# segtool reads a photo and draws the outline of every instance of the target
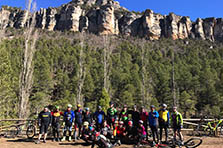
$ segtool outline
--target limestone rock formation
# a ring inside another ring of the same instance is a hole
[[[112,0],[72,0],[72,1],[57,8],[51,8],[44,9],[42,8],[36,12],[36,22],[35,26],[38,28],[50,31],[58,30],[63,31],[65,30],[77,32],[78,31],[82,32],[83,31],[100,35],[106,35],[104,34],[114,35],[137,36],[146,38],[152,40],[157,40],[163,37],[171,38],[175,40],[178,39],[197,38],[205,40],[216,41],[223,41],[223,18],[209,18],[203,19],[199,18],[194,22],[191,21],[189,17],[181,16],[171,13],[168,15],[163,15],[155,13],[151,10],[148,9],[141,13],[139,12],[131,12],[125,8],[120,6],[119,2]],[[0,29],[6,29],[7,27],[22,28],[28,27],[31,19],[32,19],[30,14],[26,15],[25,11],[13,7],[3,6],[0,11]]]

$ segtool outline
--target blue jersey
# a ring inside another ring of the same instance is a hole
[[[96,122],[100,124],[102,123],[105,115],[104,111],[96,111],[94,114],[95,119],[96,117]]]
[[[74,111],[70,110],[72,111],[66,111],[64,114],[64,122],[68,125],[69,124],[70,126],[73,122],[75,118],[75,116]]]
[[[149,119],[149,125],[152,126],[158,126],[158,121],[159,113],[156,111],[152,111],[154,112],[149,112],[148,121]]]

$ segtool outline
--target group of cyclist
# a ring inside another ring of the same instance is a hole
[[[124,105],[120,112],[116,108],[114,102],[109,103],[110,106],[105,113],[100,105],[95,112],[91,112],[87,106],[83,111],[81,104],[77,104],[77,108],[74,112],[72,109],[72,105],[68,103],[66,112],[61,113],[59,106],[55,106],[55,110],[51,112],[46,106],[43,111],[39,113],[38,120],[40,130],[38,139],[36,143],[40,143],[40,140],[43,134],[43,142],[46,143],[47,132],[49,126],[52,126],[53,132],[53,141],[62,141],[69,140],[67,141],[78,140],[81,138],[86,141],[91,140],[92,135],[97,131],[102,135],[109,139],[114,139],[116,144],[119,144],[127,142],[136,142],[136,145],[140,143],[144,140],[148,140],[149,133],[147,128],[150,128],[153,139],[152,144],[154,145],[161,142],[168,142],[168,130],[170,125],[172,126],[174,133],[174,139],[178,134],[181,141],[183,141],[183,136],[181,132],[183,125],[183,121],[181,113],[177,112],[177,107],[173,106],[173,111],[171,115],[167,109],[167,104],[162,104],[160,109],[157,111],[154,105],[149,106],[151,111],[147,112],[144,106],[141,106],[139,111],[135,104],[132,108],[128,108],[127,105]],[[62,120],[63,132],[62,138],[61,139],[59,130],[61,126],[60,120]],[[163,128],[165,132],[165,141],[162,141]],[[158,128],[160,128],[160,131],[158,135]]]

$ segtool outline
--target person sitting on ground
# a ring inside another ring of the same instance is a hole
[[[71,141],[72,140],[71,136],[72,132],[72,128],[74,124],[75,115],[73,110],[71,110],[72,106],[71,104],[68,104],[67,109],[64,113],[63,126],[64,126],[63,133],[64,131],[63,136],[63,137],[61,141],[65,141],[66,139],[66,132],[69,131],[69,136],[68,141]]]
[[[143,121],[141,120],[139,120],[139,126],[137,130],[138,132],[138,136],[137,134],[138,138],[137,143],[139,146],[142,142],[142,141],[146,139],[146,133],[145,128],[143,124]]]
[[[106,120],[104,120],[103,125],[101,129],[101,134],[110,139],[112,136],[112,131],[109,125],[108,125]]]
[[[174,132],[174,139],[176,139],[176,136],[179,135],[179,137],[183,144],[183,136],[181,132],[181,130],[183,127],[183,119],[181,113],[180,114],[177,110],[177,108],[175,105],[173,108],[173,113],[171,115],[171,121]]]
[[[40,129],[39,135],[38,137],[38,141],[37,139],[36,144],[39,144],[40,142],[40,138],[41,140],[42,135],[44,135],[43,142],[46,143],[47,134],[48,130],[48,127],[51,125],[52,121],[52,116],[50,112],[49,111],[48,107],[44,107],[44,110],[39,113],[38,118],[38,122]]]
[[[82,112],[83,114],[81,107],[80,103],[79,105],[78,103],[77,108],[75,111],[75,127],[74,138],[75,140],[79,140],[81,136],[82,129],[83,117]]]
[[[88,143],[89,143],[93,142],[94,138],[93,133],[94,135],[94,128],[90,126],[88,122],[86,120],[83,124],[83,128],[82,132],[81,136],[82,135],[81,139],[82,139]]]
[[[149,119],[149,125],[152,132],[153,140],[153,144],[154,146],[156,142],[158,145],[159,141],[158,128],[158,121],[159,113],[155,110],[155,106],[153,105],[152,105],[150,106],[151,112],[149,112],[148,121]],[[157,137],[157,141],[156,139]]]
[[[137,133],[137,127],[136,129],[133,125],[133,122],[132,121],[128,121],[128,126],[126,128],[126,138],[125,139],[126,143],[135,142]]]
[[[101,128],[103,124],[103,120],[105,119],[105,114],[103,110],[102,112],[102,107],[100,106],[98,106],[98,110],[94,113],[94,118],[96,121],[96,130],[99,131],[100,131]]]
[[[59,106],[55,106],[55,111],[51,112],[52,118],[52,122],[53,136],[54,136],[53,141],[58,141],[59,143],[60,139],[60,131],[59,133],[60,127],[60,122],[61,116],[64,114],[59,110]]]
[[[160,135],[160,140],[162,143],[162,138],[163,128],[165,132],[165,142],[166,144],[168,139],[168,135],[169,119],[169,111],[167,110],[167,106],[166,104],[162,104],[162,107],[159,111],[159,119]]]
[[[123,121],[119,121],[119,125],[115,128],[116,132],[116,136],[115,139],[117,144],[120,145],[121,145],[121,144],[123,141],[126,135],[126,131],[125,133],[126,128],[124,126],[124,122]]]

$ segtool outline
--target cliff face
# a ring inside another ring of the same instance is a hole
[[[135,36],[144,37],[151,40],[157,40],[163,37],[171,38],[175,40],[178,39],[195,38],[199,38],[204,40],[217,41],[223,41],[223,19],[221,18],[216,19],[216,18],[197,19],[196,22],[192,22],[189,17],[175,15],[173,12],[168,15],[162,15],[155,13],[151,10],[145,10],[144,13],[138,13],[130,12],[126,9],[120,6],[119,3],[113,0],[74,0],[69,3],[61,6],[62,7],[56,8],[40,9],[36,14],[36,28],[45,29],[51,31],[56,30],[65,31],[63,30],[76,31],[83,31],[97,34],[102,35],[106,34],[117,35]],[[30,20],[30,16],[26,17],[24,12],[25,11],[9,7],[3,7],[0,11],[0,26],[2,30],[8,27],[21,28],[29,26]]]

